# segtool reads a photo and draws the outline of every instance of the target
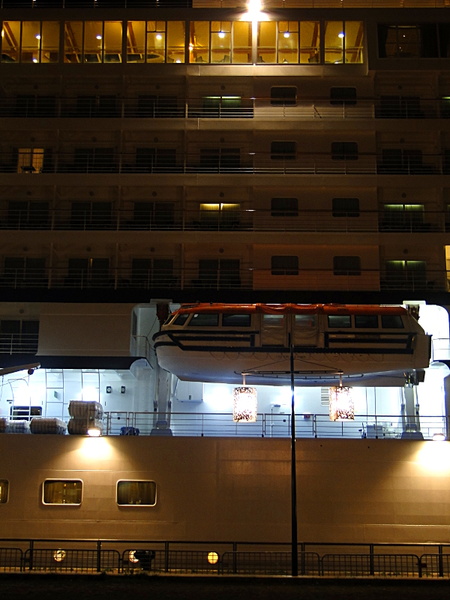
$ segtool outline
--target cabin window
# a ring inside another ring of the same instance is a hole
[[[359,199],[356,198],[337,197],[332,199],[332,211],[333,217],[359,217],[360,215]]]
[[[291,86],[277,86],[271,88],[271,105],[288,106],[295,106],[297,103],[297,87]]]
[[[156,503],[156,484],[154,481],[136,480],[122,480],[117,482],[117,504],[121,505],[144,506],[154,506]]]
[[[217,326],[219,321],[219,315],[216,313],[207,313],[205,314],[201,313],[197,313],[192,316],[191,322],[190,320],[189,326],[193,326],[210,327]]]
[[[328,326],[331,328],[351,328],[351,315],[328,315]]]
[[[378,315],[355,315],[355,327],[360,328],[378,328]]]
[[[278,217],[298,217],[298,198],[280,198],[276,197],[271,199],[271,216]]]
[[[6,503],[8,500],[9,488],[9,484],[8,480],[1,479],[0,482],[0,504],[2,503]]]
[[[302,329],[309,329],[317,327],[317,316],[310,314],[301,315],[296,313],[295,318],[295,324],[297,328]]]
[[[357,95],[356,88],[352,87],[331,87],[330,90],[330,105],[356,105],[357,101]]]
[[[80,505],[82,500],[82,494],[83,482],[80,480],[64,480],[51,479],[44,481],[42,500],[43,504],[54,505]]]
[[[299,262],[297,256],[271,256],[271,275],[298,275],[299,271]]]
[[[177,316],[173,323],[175,325],[181,326],[185,324],[189,316],[190,316],[189,313],[185,313]]]
[[[249,327],[251,324],[251,314],[224,314],[222,317],[222,325],[225,327]]]
[[[271,159],[276,160],[294,160],[296,157],[296,141],[272,141],[271,144]]]
[[[332,142],[331,147],[331,154],[333,160],[358,160],[358,146],[357,142],[352,142],[346,141],[344,142]]]
[[[403,320],[402,319],[400,315],[383,315],[381,318],[383,328],[401,329],[404,328]]]
[[[360,256],[333,256],[333,272],[335,276],[357,276],[361,275],[361,271]]]

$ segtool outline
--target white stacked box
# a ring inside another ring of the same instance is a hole
[[[30,427],[31,433],[36,434],[55,434],[64,435],[66,432],[66,426],[65,422],[57,418],[34,418],[31,420]]]

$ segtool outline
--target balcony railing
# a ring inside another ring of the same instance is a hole
[[[337,120],[348,119],[352,120],[365,119],[450,119],[450,103],[448,98],[430,97],[404,98],[399,96],[385,97],[363,97],[352,100],[336,100],[329,97],[308,97],[304,95],[295,96],[291,99],[282,99],[263,97],[233,97],[233,103],[226,97],[217,97],[213,104],[207,98],[158,97],[141,99],[137,97],[101,96],[93,96],[81,103],[78,97],[32,96],[8,96],[0,98],[0,108],[3,118],[114,119],[232,119],[285,120]]]
[[[227,413],[173,412],[169,414],[145,412],[110,411],[104,413],[103,426],[103,435],[112,436],[123,435],[160,436],[169,435],[185,437],[234,437],[291,438],[291,422],[289,413],[259,413],[255,423],[241,423],[233,421],[233,414]],[[310,438],[397,439],[419,439],[432,440],[438,436],[446,438],[450,430],[448,416],[426,416],[403,417],[396,415],[356,415],[354,420],[331,422],[328,414],[306,414],[296,414],[295,422],[296,438]]]
[[[0,8],[31,8],[35,9],[62,8],[90,8],[94,9],[109,8],[181,8],[185,7],[204,8],[247,8],[247,0],[167,0],[163,2],[156,0],[1,0]],[[272,8],[408,8],[442,8],[450,6],[449,0],[266,0],[265,6]]]
[[[309,291],[313,290],[353,292],[376,291],[432,292],[449,291],[446,270],[427,269],[425,273],[411,268],[389,274],[379,269],[362,269],[358,274],[335,272],[331,269],[303,268],[296,274],[274,274],[271,269],[257,269],[247,264],[241,264],[240,270],[231,272],[209,272],[205,275],[198,271],[198,266],[186,266],[182,268],[174,268],[171,272],[152,271],[146,276],[134,276],[130,267],[122,268],[112,268],[105,272],[97,273],[88,270],[70,273],[66,267],[53,267],[36,270],[30,268],[25,270],[21,269],[0,272],[0,289],[97,290],[157,290],[176,291],[201,290],[206,293],[210,291],[243,290],[256,291],[274,291],[282,289],[286,291]]]

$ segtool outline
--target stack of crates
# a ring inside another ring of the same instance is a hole
[[[69,414],[71,418],[68,422],[68,433],[74,435],[87,435],[90,429],[97,429],[101,434],[103,431],[103,407],[99,402],[93,401],[71,401],[69,404]]]

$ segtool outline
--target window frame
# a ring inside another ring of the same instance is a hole
[[[133,508],[138,507],[145,508],[152,507],[156,506],[157,502],[157,483],[153,480],[131,479],[119,479],[116,483],[116,502],[117,506],[122,507],[131,507]],[[153,484],[154,488],[154,503],[130,502],[125,503],[119,502],[119,488],[121,483],[132,483]]]
[[[84,483],[82,479],[76,478],[46,478],[42,484],[42,490],[41,501],[43,505],[48,506],[79,506],[83,503],[84,487]],[[78,482],[80,485],[80,498],[79,502],[49,502],[45,500],[46,496],[46,484],[51,482],[70,483],[74,483]]]

